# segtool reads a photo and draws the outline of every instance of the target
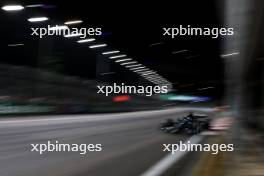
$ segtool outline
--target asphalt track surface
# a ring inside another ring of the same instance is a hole
[[[14,118],[1,118],[0,123],[0,175],[3,176],[125,176],[135,176],[143,174],[168,154],[162,151],[162,144],[167,143],[177,143],[181,140],[184,141],[191,137],[186,135],[171,135],[165,134],[157,129],[161,121],[168,118],[179,118],[191,110],[187,108],[176,108],[165,110],[125,113],[97,115],[79,115],[57,116],[42,116]],[[47,152],[41,155],[37,152],[31,152],[32,147],[31,144],[43,143],[47,143],[48,140],[53,141],[59,141],[59,143],[75,144],[102,144],[103,151],[99,152],[89,152],[85,155],[81,155],[77,152]],[[211,114],[212,109],[196,108],[197,112],[207,113]]]

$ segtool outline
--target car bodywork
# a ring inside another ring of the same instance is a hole
[[[174,134],[178,133],[183,132],[187,134],[197,134],[205,130],[209,129],[210,120],[208,116],[204,115],[193,115],[192,117],[188,116],[183,117],[178,119],[174,121],[173,119],[167,119],[165,122],[161,123],[160,129],[165,132],[168,133]]]

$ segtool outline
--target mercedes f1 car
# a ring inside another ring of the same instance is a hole
[[[204,115],[195,115],[191,113],[189,115],[182,118],[178,119],[175,121],[171,119],[167,119],[165,122],[161,123],[161,125],[160,129],[165,132],[168,133],[174,134],[182,132],[188,134],[197,134],[205,130],[209,129],[210,120],[208,116]]]

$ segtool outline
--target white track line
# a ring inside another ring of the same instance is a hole
[[[188,153],[188,151],[177,151],[176,153],[172,154],[171,153],[167,155],[146,171],[142,174],[139,176],[159,176],[163,174],[166,171],[175,163],[181,159],[184,155]],[[188,141],[193,144],[197,144],[201,142],[204,136],[199,135],[195,135],[186,140],[185,143]]]
[[[52,123],[62,123],[60,122],[67,123],[76,122],[83,121],[83,122],[96,120],[97,121],[105,120],[122,119],[134,117],[139,117],[144,116],[146,119],[146,117],[153,118],[154,114],[156,116],[170,114],[172,114],[176,112],[183,112],[189,110],[189,108],[173,108],[169,109],[158,110],[148,111],[141,111],[137,112],[119,113],[105,114],[87,115],[65,115],[52,116],[54,115],[46,116],[42,116],[38,118],[31,117],[21,118],[1,118],[0,121],[0,125],[20,124],[25,124],[30,125],[30,123],[34,123],[38,124],[45,123],[49,124]],[[204,109],[206,108],[193,108],[193,110],[198,109],[202,111],[206,110]]]

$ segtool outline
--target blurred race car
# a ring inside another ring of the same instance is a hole
[[[165,122],[161,123],[161,125],[160,129],[165,132],[173,134],[183,132],[189,134],[197,134],[205,130],[209,129],[210,120],[208,116],[204,115],[195,115],[192,113],[190,113],[190,114],[182,118],[178,119],[175,121],[171,119],[167,119]]]

